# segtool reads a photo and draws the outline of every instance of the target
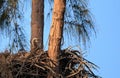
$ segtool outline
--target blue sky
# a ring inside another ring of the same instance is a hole
[[[120,73],[120,60],[120,51],[119,53],[120,45],[119,47],[120,43],[120,25],[120,4],[119,6],[120,1],[118,0],[89,0],[90,4],[89,7],[93,15],[96,27],[97,33],[97,38],[92,38],[91,45],[90,44],[90,49],[86,50],[89,51],[84,55],[88,55],[84,57],[88,58],[91,61],[98,65],[100,68],[97,73],[99,75],[103,77],[104,78],[118,78]],[[28,30],[30,30],[30,19],[28,19],[28,17],[30,18],[30,14],[31,10],[29,9],[26,13],[28,14],[25,14],[29,16],[25,17],[26,22],[25,25],[27,25],[26,28]],[[2,38],[1,40],[3,40],[0,46],[4,44],[3,42],[9,41]],[[1,47],[0,50],[6,49],[5,47],[8,45],[5,45]],[[48,31],[48,28],[45,28],[45,31]],[[30,32],[25,32],[28,34],[30,34]],[[44,37],[46,38],[45,40],[46,42],[48,38]],[[47,34],[50,32],[46,32]],[[45,45],[47,45],[46,43],[45,41]],[[30,38],[30,36],[27,37]],[[47,23],[49,23],[48,21]],[[30,5],[29,6],[30,8]]]
[[[120,12],[120,4],[119,6],[120,0],[90,0],[90,8],[95,20],[97,31],[97,38],[92,40],[91,43],[90,53],[89,51],[87,55],[87,56],[90,61],[92,61],[100,67],[101,68],[97,70],[99,70],[98,73],[100,75],[104,78],[118,78],[120,73],[120,51],[119,53],[120,49],[120,40],[119,42],[120,38],[120,14],[119,16]]]

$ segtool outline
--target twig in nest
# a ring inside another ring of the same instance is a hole
[[[48,66],[43,66],[52,72],[54,74],[56,74],[54,70],[50,67]]]
[[[34,64],[35,66],[43,70],[45,70],[45,68],[36,64]]]
[[[67,78],[74,76],[79,73],[82,69],[80,65],[78,68],[78,71],[75,72],[67,76]]]
[[[35,49],[35,50],[31,52],[29,56],[26,58],[21,67],[16,76],[16,78],[17,78],[20,72],[22,72],[22,68],[24,67],[26,61],[33,55],[34,55],[34,53],[38,50],[40,49],[38,48]]]

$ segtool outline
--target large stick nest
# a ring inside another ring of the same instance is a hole
[[[96,68],[96,65],[82,57],[82,56],[81,52],[77,51],[78,50],[64,49],[66,50],[62,50],[59,59],[59,70],[60,70],[59,74],[54,71],[54,68],[50,67],[49,63],[51,62],[53,63],[49,58],[47,54],[47,51],[38,50],[33,53],[34,52],[19,52],[15,54],[9,53],[11,52],[6,51],[2,53],[0,53],[0,78],[47,78],[48,73],[53,73],[50,75],[52,75],[56,78],[56,77],[59,78],[100,78],[92,72],[92,68]]]

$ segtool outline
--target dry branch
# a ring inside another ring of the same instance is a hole
[[[15,54],[7,53],[9,52],[0,53],[0,78],[37,78],[35,77],[42,78],[46,78],[49,72],[52,72],[52,74],[54,77],[63,78],[100,78],[94,74],[92,70],[92,68],[96,68],[96,65],[89,61],[84,58],[83,57],[80,52],[76,50],[66,49],[65,50],[61,50],[61,53],[59,57],[60,67],[59,66],[60,72],[59,74],[55,72],[55,71],[50,65],[49,67],[49,62],[54,63],[50,59],[47,54],[47,51],[43,51],[37,50],[33,53],[35,54],[30,54],[30,52],[19,52]]]

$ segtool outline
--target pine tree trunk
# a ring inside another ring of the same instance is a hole
[[[43,49],[43,36],[44,22],[44,0],[32,0],[32,12],[31,21],[32,19],[31,24],[31,51],[37,49],[35,48]]]
[[[64,14],[65,10],[66,0],[54,0],[53,14],[52,19],[52,25],[50,30],[49,39],[48,54],[49,58],[53,61],[55,61],[53,62],[57,65],[53,65],[52,62],[50,65],[54,68],[56,73],[59,73],[59,61],[58,60],[60,52],[61,45],[61,41],[63,32],[64,20]],[[53,75],[51,74],[52,73],[48,74],[48,78],[52,78],[54,77],[50,75]]]

